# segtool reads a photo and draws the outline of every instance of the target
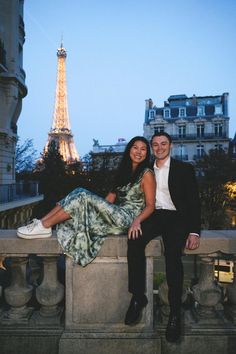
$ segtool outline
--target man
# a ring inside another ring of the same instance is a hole
[[[153,135],[151,142],[153,153],[156,159],[153,166],[157,185],[156,190],[156,200],[155,211],[147,220],[142,223],[142,228],[139,235],[133,237],[128,240],[128,261],[129,283],[129,290],[133,295],[129,308],[126,314],[125,324],[130,325],[136,324],[140,319],[142,310],[147,304],[147,299],[145,295],[145,248],[148,242],[157,236],[161,235],[163,240],[165,252],[166,276],[168,287],[168,296],[170,308],[169,320],[166,330],[166,339],[170,342],[175,342],[180,338],[181,332],[181,301],[183,285],[183,276],[182,251],[184,247],[192,250],[200,246],[200,203],[197,184],[194,171],[192,165],[172,158],[170,156],[172,141],[170,135],[164,132],[160,132]]]

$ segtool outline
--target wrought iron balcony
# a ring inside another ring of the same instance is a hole
[[[229,138],[226,133],[221,133],[223,134],[219,135],[212,133],[206,133],[200,136],[197,134],[187,134],[183,136],[184,135],[171,135],[173,141],[183,141],[190,140],[199,141],[210,140],[214,140],[229,139]]]

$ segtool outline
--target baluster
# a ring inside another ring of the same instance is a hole
[[[12,307],[5,314],[4,312],[3,320],[10,323],[27,322],[31,316],[33,309],[26,306],[26,305],[31,298],[33,289],[31,285],[27,284],[26,277],[26,267],[28,258],[12,258],[11,269],[11,285],[5,289],[4,293],[6,302]]]
[[[216,282],[214,276],[214,259],[212,255],[210,256],[201,256],[200,271],[199,283],[193,286],[193,296],[198,305],[196,309],[197,320],[202,323],[202,322],[206,322],[208,324],[213,324],[217,323],[219,319],[218,314],[216,310],[217,305],[219,304],[222,297],[222,292],[220,286]]]
[[[233,322],[234,325],[236,325],[236,254],[233,258],[234,266],[234,274],[233,283],[228,285],[227,289],[228,301],[229,299],[228,304],[226,308],[226,312],[228,316]]]
[[[36,292],[36,297],[39,303],[42,305],[39,312],[42,319],[38,318],[38,322],[46,322],[50,321],[54,323],[56,321],[60,320],[60,316],[62,312],[62,308],[58,305],[64,297],[64,286],[58,281],[57,276],[57,257],[44,257],[44,274],[42,283],[37,287]]]

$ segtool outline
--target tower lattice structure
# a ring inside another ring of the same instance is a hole
[[[48,135],[48,140],[45,147],[45,151],[47,151],[49,143],[53,140],[55,141],[60,153],[62,156],[64,161],[68,164],[78,162],[80,159],[74,142],[73,137],[71,130],[68,109],[67,95],[66,74],[66,58],[67,54],[65,49],[61,43],[61,47],[57,51],[58,64],[57,69],[57,73],[56,92],[54,110],[52,127]]]

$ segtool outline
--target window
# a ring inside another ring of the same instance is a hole
[[[221,144],[215,144],[215,149],[220,150],[224,149],[223,148],[223,145]]]
[[[179,129],[179,137],[181,138],[185,138],[186,136],[186,126],[184,125],[180,125],[178,129]]]
[[[185,117],[186,115],[186,108],[179,108],[179,117]]]
[[[155,127],[154,130],[154,134],[162,132],[164,132],[164,126],[157,126],[159,127]]]
[[[154,111],[150,111],[150,115],[149,115],[152,120],[154,117]]]
[[[186,154],[186,148],[185,146],[181,144],[181,145],[178,146],[178,155],[179,159],[184,160],[186,160],[187,159]]]
[[[197,137],[200,138],[198,137],[203,137],[204,135],[204,127],[205,129],[204,124],[198,124],[197,127]]]
[[[215,115],[223,114],[222,113],[222,105],[221,104],[217,104],[216,106],[215,104]]]
[[[220,137],[222,137],[223,133],[223,124],[221,123],[216,123],[214,127],[215,135],[215,136]]]
[[[164,109],[164,118],[170,118],[170,109]]]
[[[204,155],[204,145],[199,145],[201,144],[197,145],[197,157],[200,158]]]
[[[197,109],[197,116],[201,116],[205,115],[205,107],[203,106],[198,106]]]

